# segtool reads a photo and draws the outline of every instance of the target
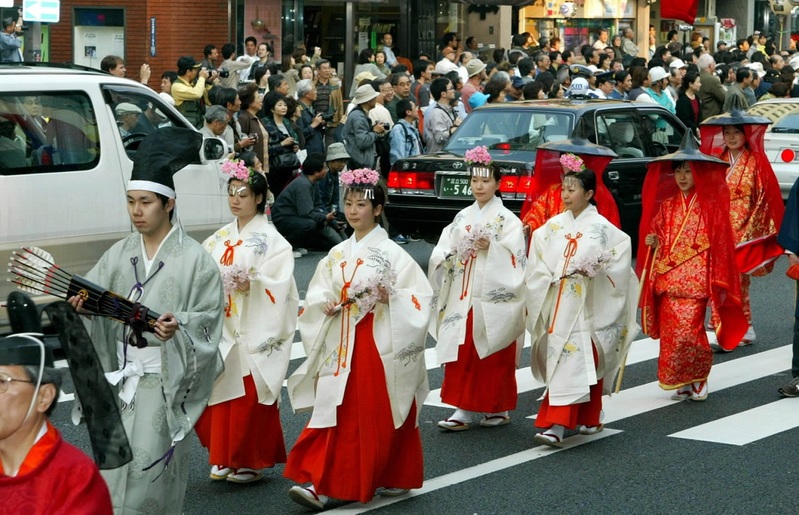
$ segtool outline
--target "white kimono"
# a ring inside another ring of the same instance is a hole
[[[504,206],[499,197],[495,197],[481,209],[476,202],[458,213],[452,223],[445,228],[431,255],[428,268],[429,278],[435,292],[434,303],[436,310],[431,320],[430,333],[437,341],[437,359],[439,364],[457,361],[459,348],[465,341],[466,321],[469,310],[473,309],[473,337],[476,350],[481,360],[507,347],[524,334],[524,280],[526,256],[522,222]],[[488,251],[480,251],[465,263],[458,258],[455,252],[459,242],[480,224],[491,234]]]
[[[282,386],[287,372],[296,325],[298,304],[298,294],[294,277],[294,260],[291,246],[264,215],[257,215],[239,232],[236,220],[218,230],[203,243],[204,248],[209,251],[222,274],[236,265],[245,267],[249,272],[250,289],[247,293],[237,290],[225,294],[225,314],[222,339],[218,347],[225,363],[225,370],[215,382],[209,406],[245,396],[243,377],[251,374],[256,388],[259,403],[269,405],[280,401]],[[233,259],[231,264],[221,264],[227,248],[233,248]]]
[[[332,248],[327,257],[321,260],[309,285],[304,309],[299,319],[299,329],[308,359],[288,379],[288,392],[295,412],[313,410],[308,428],[336,427],[337,408],[343,401],[351,364],[356,326],[367,313],[361,312],[355,303],[328,317],[322,312],[328,301],[340,302],[345,282],[349,282],[349,293],[361,282],[376,274],[383,274],[389,270],[396,274],[396,281],[387,304],[377,303],[374,308],[373,339],[383,363],[395,429],[401,427],[406,419],[415,400],[418,414],[429,390],[424,355],[425,343],[430,314],[432,291],[420,267],[406,252],[388,238],[387,233],[378,226],[357,243],[354,236]]]
[[[610,393],[611,383],[632,340],[637,334],[636,314],[638,281],[631,267],[631,242],[629,236],[614,226],[598,213],[594,206],[590,205],[575,219],[570,210],[557,215],[533,233],[527,270],[527,326],[533,337],[532,368],[535,378],[547,384],[550,405],[560,406],[589,401],[589,386],[596,384],[599,378],[604,378],[604,393]],[[593,277],[577,274],[562,278],[572,270],[567,262],[567,256],[571,264],[591,262],[603,254],[611,256],[608,265]],[[598,365],[594,365],[592,341],[597,345]]]

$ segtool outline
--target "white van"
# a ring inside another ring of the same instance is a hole
[[[193,127],[179,112],[167,104],[152,90],[134,81],[93,71],[46,65],[4,65],[0,66],[0,222],[0,264],[6,265],[12,251],[23,246],[39,246],[50,252],[63,269],[79,275],[88,271],[111,245],[133,231],[126,208],[125,184],[129,180],[133,164],[131,159],[142,140],[159,126]],[[198,161],[175,174],[178,213],[185,228],[200,242],[230,219],[223,179],[216,161],[203,162],[198,155]],[[117,120],[115,107],[123,103],[133,104],[143,111],[135,125],[122,127]],[[0,284],[0,303],[4,303],[14,284],[3,280]],[[0,309],[0,334],[8,331],[6,309]],[[208,152],[219,140],[206,140]],[[219,154],[206,158],[219,159]]]

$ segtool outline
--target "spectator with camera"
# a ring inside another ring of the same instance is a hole
[[[455,97],[455,89],[450,80],[445,78],[438,78],[431,83],[431,93],[436,104],[426,112],[424,131],[428,154],[437,152],[443,149],[450,137],[460,125],[461,120],[453,111],[451,105]]]
[[[269,157],[267,147],[269,136],[267,131],[263,124],[259,119],[258,114],[262,107],[263,101],[263,96],[258,92],[258,88],[255,83],[251,82],[240,88],[238,92],[240,100],[240,107],[238,118],[242,133],[248,135],[248,138],[253,141],[252,148],[261,163],[267,163]]]
[[[379,94],[370,84],[359,86],[352,101],[355,107],[347,118],[344,129],[344,140],[347,151],[351,157],[349,165],[349,169],[366,168],[374,169],[376,164],[376,140],[388,134],[388,127],[381,123],[372,123],[367,114],[374,108]]]
[[[317,183],[323,180],[328,172],[324,154],[310,153],[304,162],[301,174],[278,195],[272,209],[272,218],[276,228],[289,242],[296,251],[305,248],[328,250],[344,240],[343,228],[336,219],[336,211],[327,211],[321,202],[317,189]]]
[[[305,79],[298,82],[296,86],[298,101],[301,108],[301,116],[299,122],[299,126],[305,139],[305,147],[308,153],[318,152],[324,154],[325,146],[324,140],[326,121],[332,120],[332,114],[324,114],[315,112],[313,105],[317,97],[316,87],[312,80]]]
[[[220,85],[225,88],[235,88],[238,86],[240,70],[249,70],[252,63],[248,61],[236,61],[235,46],[229,42],[222,47],[222,55],[224,59],[219,68],[219,73]]]
[[[228,110],[229,116],[229,122],[222,137],[228,145],[237,153],[249,148],[255,143],[254,139],[250,137],[248,133],[243,132],[240,124],[238,118],[241,108],[241,101],[236,89],[232,88],[221,88],[216,93],[214,100],[214,104],[223,106]]]
[[[208,70],[200,68],[201,63],[196,62],[192,56],[182,56],[177,60],[178,76],[177,81],[171,86],[171,94],[175,101],[175,106],[197,130],[203,127],[203,100],[207,100],[206,91],[211,88],[208,84],[209,74]]]
[[[267,114],[263,121],[269,135],[268,152],[270,168],[269,175],[270,188],[277,199],[283,189],[289,184],[294,177],[296,170],[300,168],[300,163],[297,153],[300,149],[299,144],[300,138],[289,119],[288,106],[285,97],[271,90],[264,99],[264,110]]]

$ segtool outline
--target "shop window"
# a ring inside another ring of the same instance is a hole
[[[101,60],[108,55],[115,55],[125,59],[125,32],[124,28],[125,10],[121,8],[74,8],[73,25],[73,63],[99,69]]]
[[[87,170],[97,165],[100,152],[99,137],[95,115],[89,98],[82,92],[62,92],[43,94],[31,92],[27,93],[0,94],[0,174],[9,175],[33,173]]]

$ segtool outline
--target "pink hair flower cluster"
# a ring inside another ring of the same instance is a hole
[[[465,152],[464,157],[467,164],[472,165],[487,165],[491,164],[492,160],[491,156],[486,146],[478,146]]]
[[[340,183],[347,187],[356,188],[365,188],[374,187],[378,182],[380,178],[380,174],[376,171],[368,168],[361,168],[353,170],[349,170],[342,172],[339,176]]]
[[[244,181],[248,181],[250,170],[242,160],[232,159],[224,162],[221,166],[222,172],[234,179]]]
[[[571,153],[565,153],[560,157],[559,161],[562,166],[567,170],[571,172],[579,172],[585,169],[584,163],[582,159],[576,155]]]

